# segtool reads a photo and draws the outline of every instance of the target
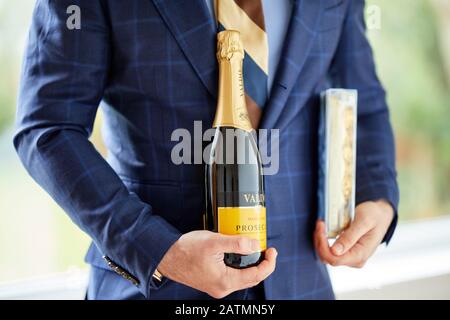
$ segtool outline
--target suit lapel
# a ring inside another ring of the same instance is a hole
[[[208,10],[205,0],[172,0],[168,1],[162,0],[152,0],[158,11],[198,76],[211,95],[215,98],[217,97],[217,84],[218,78],[217,65],[215,56],[216,48],[216,37],[217,29],[213,18]]]
[[[208,9],[205,0],[151,0],[187,58],[198,76],[213,98],[217,98],[217,92],[218,70],[215,56],[216,50],[216,40],[217,28],[215,22]],[[292,89],[306,61],[318,28],[322,1],[300,0],[294,0],[294,5],[283,49],[270,96],[263,113],[260,128],[275,128],[277,121],[281,114]],[[326,3],[341,2],[341,0],[325,0]]]
[[[291,91],[301,71],[311,49],[312,44],[315,37],[320,15],[321,1],[298,0],[294,2],[292,14],[285,41],[269,100],[265,108],[260,127],[263,128],[275,128],[277,121],[281,114]]]

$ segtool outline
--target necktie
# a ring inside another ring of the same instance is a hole
[[[253,128],[257,129],[262,112],[262,109],[267,101],[268,95],[267,80],[268,82],[268,43],[264,20],[263,8],[261,0],[214,0],[215,12],[218,23],[219,31],[226,30],[235,30],[240,31],[245,51],[245,55],[243,67],[244,75],[244,82],[248,112]]]

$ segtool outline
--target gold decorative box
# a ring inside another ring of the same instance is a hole
[[[319,155],[320,159],[319,170],[319,217],[325,221],[328,238],[336,238],[342,231],[348,227],[354,217],[355,199],[356,144],[357,114],[357,91],[345,89],[329,89],[321,93],[321,113],[319,129]]]

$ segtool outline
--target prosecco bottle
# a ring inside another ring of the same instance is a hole
[[[228,235],[240,235],[259,240],[260,244],[260,251],[247,255],[243,255],[231,252],[225,253],[224,260],[226,265],[236,268],[245,268],[257,265],[264,260],[264,253],[266,249],[266,213],[263,180],[263,170],[256,140],[256,136],[249,119],[245,98],[243,78],[243,64],[244,54],[243,45],[238,31],[227,30],[218,33],[217,52],[217,57],[219,65],[219,90],[217,108],[213,126],[216,130],[211,147],[209,161],[206,166],[206,212],[204,219],[206,229]]]

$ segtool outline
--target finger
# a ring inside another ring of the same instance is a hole
[[[257,266],[245,269],[237,269],[229,268],[230,284],[234,290],[239,290],[254,286],[256,285],[268,277],[275,269],[276,263],[277,252],[274,248],[270,248],[265,251],[265,259]]]
[[[256,252],[260,250],[260,241],[246,237],[240,236],[236,236],[217,234],[215,238],[215,249],[223,253],[235,253],[239,254],[246,255]]]
[[[328,239],[325,230],[325,225],[323,221],[321,221],[316,224],[315,238],[316,244],[316,249],[319,256],[322,262],[327,263],[331,265],[335,265],[335,261],[339,258],[336,256],[332,253],[328,243]]]
[[[320,243],[321,233],[323,233],[323,226],[324,222],[320,220],[317,220],[316,225],[316,227],[314,231],[313,240],[315,249],[321,260],[323,261],[320,250]]]
[[[357,243],[360,238],[371,230],[375,225],[373,220],[361,214],[357,214],[354,221],[350,225],[350,227],[341,234],[334,244],[331,249],[333,254],[337,256],[340,256],[344,254]]]
[[[316,247],[318,243],[318,241],[319,239],[324,236],[326,239],[327,237],[325,222],[322,220],[317,220],[316,225],[314,232],[314,243]]]
[[[377,237],[373,234],[369,233],[360,238],[360,240],[345,254],[339,257],[335,262],[335,266],[342,265],[360,268],[364,266],[369,257],[373,254],[378,246],[379,242]]]

